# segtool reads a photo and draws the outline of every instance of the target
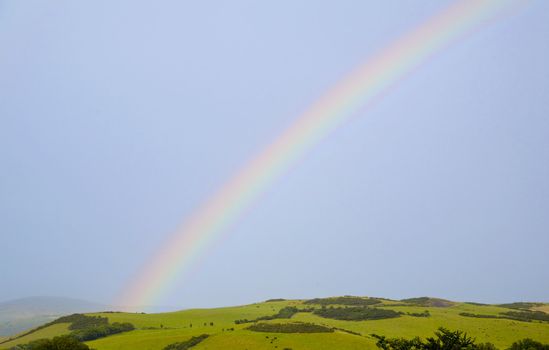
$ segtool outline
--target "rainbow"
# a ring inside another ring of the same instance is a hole
[[[437,15],[422,24],[387,47],[336,85],[299,117],[292,125],[248,163],[185,221],[181,228],[175,232],[136,276],[116,302],[117,305],[140,306],[154,304],[171,284],[183,274],[188,272],[193,263],[211,243],[231,225],[259,196],[268,187],[321,140],[361,108],[371,102],[434,54],[451,43],[494,19],[520,1],[514,0],[463,0],[454,3]]]

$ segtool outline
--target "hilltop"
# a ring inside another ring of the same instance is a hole
[[[548,304],[538,303],[519,303],[496,305],[460,302],[425,297],[399,300],[347,296],[304,300],[291,300],[277,299],[241,306],[207,309],[195,309],[153,314],[116,312],[96,313],[63,318],[0,344],[0,348],[8,348],[42,338],[71,333],[83,341],[91,348],[99,350],[130,349],[142,349],[161,350],[173,343],[182,343],[167,349],[186,349],[192,346],[192,350],[219,349],[272,349],[306,350],[311,349],[376,349],[376,339],[372,334],[389,337],[424,338],[431,336],[440,327],[467,332],[479,342],[490,342],[500,349],[506,349],[515,341],[525,338],[532,338],[545,344],[549,343],[549,323]]]

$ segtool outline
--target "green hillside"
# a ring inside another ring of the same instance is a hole
[[[528,304],[484,305],[469,303],[460,303],[431,298],[417,298],[398,301],[383,299],[351,297],[335,297],[309,300],[282,300],[265,302],[242,306],[210,309],[194,309],[175,312],[151,314],[137,313],[110,313],[88,314],[90,321],[108,324],[131,323],[136,329],[85,342],[90,348],[101,350],[131,349],[136,350],[161,350],[169,344],[186,341],[203,334],[210,335],[191,349],[197,350],[214,349],[290,349],[295,350],[318,349],[376,349],[376,340],[371,333],[389,337],[430,337],[440,326],[453,330],[461,330],[476,338],[476,342],[490,342],[500,349],[508,348],[513,342],[528,337],[549,344],[549,314],[545,313],[549,305],[537,303]],[[70,333],[70,323],[55,323],[8,341],[0,342],[0,348],[10,348],[18,344],[24,344],[37,339]]]

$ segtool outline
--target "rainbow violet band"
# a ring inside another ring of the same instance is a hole
[[[193,263],[215,239],[249,207],[259,196],[268,187],[328,134],[339,126],[352,115],[401,80],[427,59],[453,42],[501,15],[505,10],[509,10],[523,0],[462,0],[454,3],[437,15],[429,19],[388,46],[355,70],[314,103],[307,111],[298,117],[292,125],[241,169],[212,196],[191,214],[180,228],[161,246],[153,257],[137,272],[136,277],[125,289],[115,304],[138,307],[155,304],[173,282],[188,272]]]

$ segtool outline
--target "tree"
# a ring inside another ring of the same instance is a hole
[[[461,331],[450,331],[442,327],[435,333],[435,337],[427,338],[424,347],[425,350],[453,350],[468,349],[474,346],[474,339],[467,336],[467,334]]]

